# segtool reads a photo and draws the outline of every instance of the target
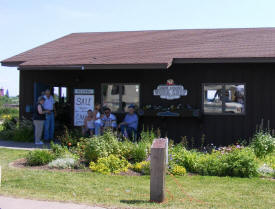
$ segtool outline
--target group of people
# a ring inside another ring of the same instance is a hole
[[[135,111],[135,105],[128,105],[128,112],[124,119],[121,123],[117,124],[117,119],[115,115],[111,113],[111,109],[107,107],[101,108],[101,104],[96,104],[93,111],[88,109],[87,115],[84,120],[84,125],[82,131],[83,131],[83,135],[87,135],[91,136],[96,135],[96,136],[100,135],[107,129],[116,130],[120,130],[124,137],[132,139],[136,139],[137,135],[138,125],[138,117]],[[35,128],[35,144],[41,145],[44,143],[41,141],[43,130],[44,132],[44,141],[48,142],[54,139],[55,119],[56,113],[55,106],[55,102],[50,90],[48,88],[38,99],[37,103],[34,109],[33,119],[33,123]]]
[[[129,105],[128,108],[128,112],[125,117],[123,121],[121,123],[117,124],[117,120],[116,116],[112,113],[110,108],[106,107],[101,108],[101,104],[96,104],[94,110],[95,111],[89,110],[88,109],[87,115],[84,120],[83,133],[83,135],[87,135],[91,136],[96,135],[96,136],[100,135],[106,130],[120,130],[123,136],[127,138],[134,139],[136,139],[137,135],[138,123],[138,117],[136,113],[135,112],[135,106],[133,105]]]
[[[48,88],[38,99],[37,103],[34,109],[33,119],[33,123],[35,128],[35,144],[40,145],[44,144],[41,140],[43,131],[44,128],[44,140],[49,142],[50,141],[54,139],[55,119],[56,112],[55,107],[55,102],[50,90]]]

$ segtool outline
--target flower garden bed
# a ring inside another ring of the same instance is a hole
[[[111,132],[107,132],[102,136],[90,138],[72,138],[68,134],[60,138],[61,145],[51,143],[51,150],[37,150],[29,152],[26,157],[25,166],[32,167],[36,167],[40,169],[57,169],[85,171],[91,171],[109,175],[150,175],[150,149],[152,142],[156,137],[153,131],[141,132],[141,138],[139,142],[133,142],[123,139],[119,139]],[[261,132],[255,135],[252,142],[249,146],[234,145],[226,147],[214,148],[207,151],[188,150],[182,142],[176,145],[169,143],[169,156],[168,173],[175,175],[185,175],[187,172],[201,175],[216,176],[254,177],[259,176],[274,178],[275,156],[274,152],[275,148],[275,143],[274,139],[270,134]]]

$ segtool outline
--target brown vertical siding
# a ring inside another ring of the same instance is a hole
[[[205,134],[207,143],[224,144],[229,144],[234,142],[239,139],[243,139],[251,137],[255,130],[256,125],[263,118],[270,121],[271,128],[275,128],[275,122],[273,118],[275,114],[275,73],[274,64],[244,64],[177,64],[166,70],[135,70],[131,69],[127,70],[54,70],[50,71],[32,70],[24,70],[20,71],[20,114],[29,117],[31,116],[25,113],[25,105],[33,103],[33,84],[35,81],[47,84],[48,83],[57,86],[67,86],[72,94],[74,88],[91,88],[95,89],[95,102],[101,102],[101,83],[140,83],[141,98],[140,99],[141,105],[148,104],[157,104],[170,105],[176,103],[190,104],[196,108],[201,108],[202,98],[202,83],[246,83],[246,115],[205,115],[200,119],[188,117],[184,118],[170,118],[148,117],[140,118],[141,126],[148,127],[161,128],[163,135],[167,135],[174,140],[179,141],[181,136],[194,137],[199,144],[202,134]],[[177,100],[169,101],[163,100],[158,97],[152,95],[152,91],[160,84],[164,84],[168,78],[173,78],[176,84],[183,84],[188,91],[188,95]],[[71,94],[70,102],[73,102],[73,95]],[[71,117],[73,117],[73,104],[71,112]]]

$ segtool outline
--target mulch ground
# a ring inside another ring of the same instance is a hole
[[[9,162],[9,167],[16,168],[25,168],[37,170],[47,170],[54,171],[71,172],[90,172],[92,171],[88,168],[80,169],[61,169],[51,168],[47,165],[39,166],[31,166],[27,165],[26,160],[25,158],[20,158],[22,159],[18,159],[10,163]],[[128,171],[126,172],[122,172],[118,174],[114,174],[112,175],[130,176],[141,176],[141,174],[132,170],[128,169]]]

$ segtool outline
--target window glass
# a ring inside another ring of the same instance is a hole
[[[61,87],[61,102],[63,103],[67,102],[67,87]]]
[[[59,87],[53,87],[53,94],[55,101],[59,101],[59,96],[60,98],[59,91]]]
[[[240,85],[229,84],[225,85],[225,112],[228,113],[244,113],[244,98],[245,94],[244,89],[244,85]]]
[[[103,106],[107,106],[108,107],[113,111],[115,112],[119,110],[119,87],[118,85],[108,84],[104,84],[102,87]]]
[[[222,98],[221,100],[222,94],[222,85],[204,85],[204,112],[207,113],[222,113]]]
[[[121,85],[122,95],[122,111],[127,111],[127,108],[130,104],[134,104],[137,108],[139,105],[139,85],[132,85],[126,84],[128,85]]]
[[[222,113],[241,114],[245,112],[245,85],[243,84],[204,84],[203,88],[204,92],[203,101],[203,108],[205,113],[217,113],[221,114]]]
[[[127,111],[127,107],[131,104],[134,104],[137,108],[139,105],[140,100],[139,96],[139,92],[140,90],[139,85],[135,84],[106,84],[102,85],[102,92],[103,106],[107,106],[108,107],[114,112],[123,112]]]

